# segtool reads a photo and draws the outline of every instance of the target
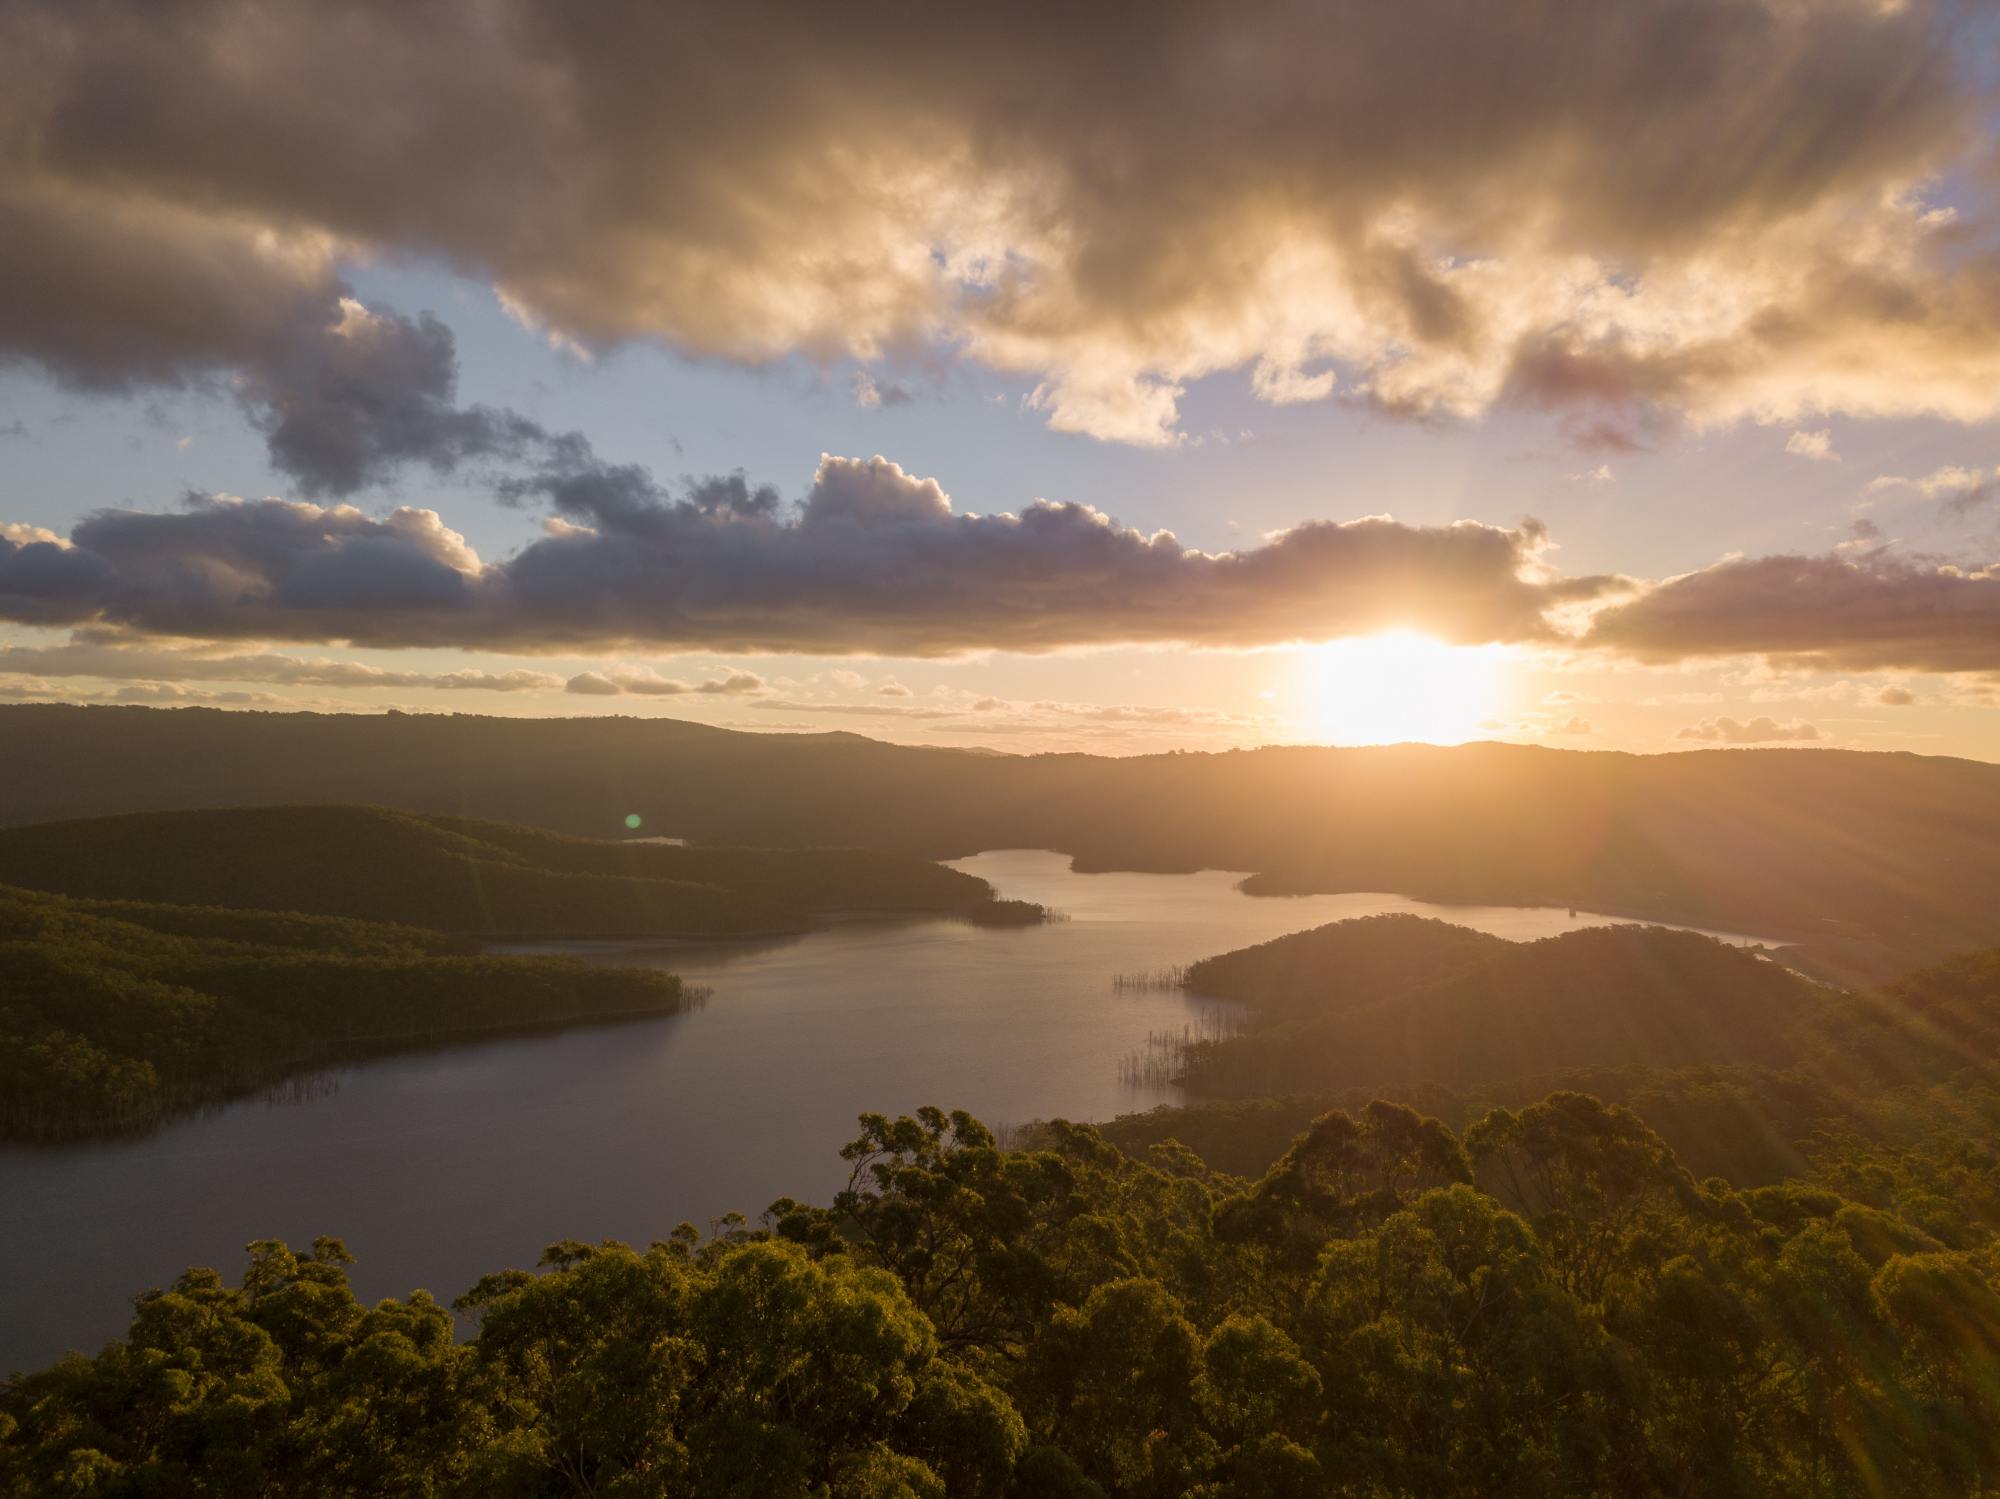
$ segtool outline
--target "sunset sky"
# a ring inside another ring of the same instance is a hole
[[[0,2],[0,699],[478,713],[666,715],[749,729],[844,729],[907,742],[1118,753],[1286,742],[1495,739],[1638,751],[1781,742],[2000,758],[2000,27],[1984,4],[1823,0],[931,7],[152,4]]]

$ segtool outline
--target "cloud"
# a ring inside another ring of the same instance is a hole
[[[344,641],[373,646],[454,646],[539,653],[582,648],[936,656],[990,649],[1033,651],[1142,641],[1245,647],[1410,627],[1451,642],[1555,641],[1551,613],[1622,590],[1623,579],[1559,577],[1546,563],[1547,532],[1533,520],[1511,530],[1467,521],[1429,528],[1382,518],[1301,524],[1241,553],[1205,553],[1164,532],[1142,534],[1085,505],[1037,500],[1016,515],[956,512],[941,486],[887,461],[826,457],[796,507],[735,474],[667,494],[642,470],[590,464],[523,481],[522,498],[545,497],[556,512],[543,536],[504,560],[487,563],[433,511],[402,506],[377,519],[352,505],[194,496],[176,513],[102,510],[80,519],[66,540],[0,540],[0,619],[208,639]]]
[[[1823,428],[1814,431],[1796,430],[1790,433],[1785,444],[1785,453],[1817,462],[1840,462],[1839,454],[1833,450],[1831,430]]]
[[[1566,735],[1586,735],[1592,732],[1592,724],[1580,716],[1573,716],[1554,726],[1554,732]]]
[[[1915,694],[1907,688],[1897,685],[1884,686],[1876,695],[1874,701],[1882,706],[1901,707],[1913,705],[1916,701]]]
[[[958,717],[958,710],[953,708],[880,704],[824,703],[775,699],[766,699],[753,705],[759,709],[779,712],[925,720],[941,720]]]
[[[1677,732],[1676,739],[1739,744],[1792,741],[1815,741],[1821,738],[1819,729],[1812,723],[1801,720],[1781,723],[1767,716],[1758,716],[1746,722],[1723,716],[1684,727]]]
[[[281,227],[241,214],[219,214],[160,199],[10,171],[0,151],[0,277],[13,291],[0,308],[0,362],[33,363],[72,389],[116,393],[150,387],[227,389],[266,440],[270,460],[306,496],[345,495],[390,478],[401,465],[418,461],[442,475],[475,458],[515,458],[550,438],[537,424],[508,410],[456,405],[457,354],[451,329],[429,314],[409,319],[391,309],[370,310],[354,299],[333,270],[336,243],[328,234]]]
[[[1663,583],[1597,614],[1582,643],[1652,663],[1737,655],[1761,655],[1787,667],[1851,671],[2000,672],[2000,566],[1975,567],[1922,558],[1900,558],[1876,544],[1858,551],[1816,556],[1792,555],[1729,559]]]
[[[1192,731],[1235,739],[1269,730],[1274,720],[1224,711],[1157,705],[1105,704],[1048,700],[1020,702],[944,690],[945,702],[919,704],[823,703],[783,699],[766,699],[753,705],[762,710],[790,714],[864,717],[887,721],[902,720],[919,721],[951,731],[986,735],[1066,733],[1100,737],[1137,733],[1174,735]]]
[[[152,682],[125,685],[110,692],[79,692],[52,682],[33,680],[0,682],[0,700],[43,702],[135,704],[296,710],[318,706],[339,706],[332,704],[318,705],[269,693],[241,691],[215,691],[189,688],[176,683]]]
[[[914,398],[907,389],[896,383],[879,383],[867,370],[859,370],[854,373],[852,387],[855,404],[865,409],[872,409],[886,406],[891,407],[909,404]]]
[[[579,673],[563,684],[566,691],[573,694],[606,696],[626,694],[644,696],[710,695],[736,696],[753,695],[765,691],[767,686],[763,678],[752,672],[733,671],[722,677],[696,681],[665,678],[650,669]]]
[[[877,687],[876,691],[879,695],[893,697],[908,697],[912,695],[908,687],[894,680],[890,680]]]
[[[562,677],[529,669],[494,672],[466,669],[438,673],[397,671],[352,661],[299,657],[275,653],[219,654],[203,649],[121,645],[78,639],[51,646],[0,645],[0,674],[151,682],[230,681],[339,688],[410,688],[507,692],[551,690],[564,686]]]
[[[1944,465],[1923,476],[1914,478],[1894,475],[1877,476],[1864,487],[1864,494],[1872,495],[1888,491],[1907,490],[1926,500],[1939,500],[1948,514],[1964,516],[1981,507],[2000,494],[2000,466],[1991,470],[1957,465]]]
[[[103,388],[243,372],[246,401],[308,493],[332,495],[396,462],[457,463],[510,436],[455,405],[423,321],[384,327],[379,350],[332,345],[345,256],[430,261],[488,279],[522,320],[582,349],[642,339],[745,362],[947,350],[1032,381],[1032,404],[1057,429],[1149,444],[1176,440],[1180,395],[1200,376],[1241,369],[1262,400],[1322,400],[1337,390],[1388,411],[1462,418],[1510,401],[1559,411],[1572,431],[1627,443],[1659,422],[1927,412],[1970,421],[2000,412],[2000,272],[1973,239],[1993,189],[1975,166],[1991,101],[1987,17],[1951,0],[1795,5],[1743,0],[1223,7],[1170,3],[1144,16],[1043,5],[962,13],[889,4],[561,7],[516,0],[234,5],[97,1],[11,8],[0,25],[0,347],[74,382]],[[420,408],[409,421],[373,407],[376,390]]]
[[[347,495],[389,479],[406,463],[422,462],[441,475],[474,458],[514,458],[549,440],[541,426],[509,410],[456,406],[456,343],[449,329],[428,312],[413,320],[391,311],[373,312],[350,298],[341,298],[339,320],[279,346],[246,372],[237,392],[253,422],[265,434],[272,465],[292,476],[305,496]]]
[[[1613,482],[1615,476],[1609,464],[1605,462],[1590,470],[1570,474],[1571,481],[1591,485],[1601,485]]]

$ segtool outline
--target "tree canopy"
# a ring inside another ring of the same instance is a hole
[[[1011,1150],[965,1113],[867,1116],[846,1150],[851,1184],[826,1207],[779,1201],[755,1227],[736,1216],[637,1250],[617,1243],[551,1245],[538,1268],[489,1274],[449,1311],[424,1292],[365,1308],[350,1292],[342,1245],[255,1243],[235,1285],[204,1269],[139,1298],[127,1337],[0,1387],[0,1495],[818,1496],[828,1499],[1126,1499],[1511,1494],[1970,1495],[2000,1483],[2000,1248],[1983,1222],[1937,1237],[1922,1224],[1922,1193],[1845,1196],[1836,1161],[1816,1179],[1745,1191],[1693,1178],[1638,1117],[1585,1095],[1561,1092],[1455,1132],[1403,1105],[1321,1116],[1261,1179],[1227,1176],[1177,1145],[1135,1160],[1088,1126],[1053,1121]]]

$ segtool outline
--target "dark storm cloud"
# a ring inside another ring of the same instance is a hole
[[[453,334],[429,313],[412,320],[390,311],[372,313],[349,301],[341,322],[285,344],[246,372],[239,393],[254,423],[266,434],[272,465],[297,479],[299,492],[308,496],[345,495],[391,478],[402,464],[419,461],[441,475],[472,459],[516,459],[550,440],[542,427],[514,412],[486,407],[460,408],[456,403],[457,362]]]
[[[32,362],[69,387],[107,393],[162,386],[227,388],[266,439],[271,462],[307,496],[346,495],[391,477],[400,465],[417,461],[442,474],[474,458],[517,458],[549,440],[542,428],[510,411],[456,405],[457,354],[451,330],[429,314],[413,318],[360,306],[332,273],[322,237],[273,233],[248,218],[207,216],[155,201],[35,182],[10,184],[0,178],[0,360]]]
[[[486,564],[431,511],[403,508],[379,519],[348,505],[194,498],[179,512],[98,511],[79,522],[65,544],[38,533],[0,542],[0,611],[7,619],[209,639],[344,640],[372,646],[445,645],[525,651],[629,647],[924,656],[1138,642],[1249,646],[1407,626],[1455,641],[1554,640],[1548,612],[1623,587],[1617,579],[1557,579],[1541,562],[1548,538],[1533,521],[1511,530],[1471,523],[1416,528],[1385,518],[1301,525],[1239,554],[1203,554],[1166,533],[1141,534],[1086,506],[1038,501],[1016,515],[955,512],[942,488],[885,460],[824,459],[805,500],[792,509],[734,475],[668,497],[635,471],[608,469],[549,487],[558,511],[542,537],[507,559]],[[627,692],[650,690],[637,677],[605,682]]]
[[[1953,0],[1525,0],[977,7],[790,3],[545,5],[522,1],[12,2],[0,17],[0,169],[11,296],[0,336],[17,354],[84,383],[176,378],[189,366],[257,369],[278,327],[326,328],[337,259],[347,253],[430,257],[495,283],[522,318],[588,347],[656,337],[688,351],[745,359],[943,346],[1040,381],[1033,401],[1057,427],[1136,441],[1169,440],[1186,380],[1244,365],[1267,400],[1315,399],[1339,384],[1390,410],[1471,415],[1501,400],[1661,407],[1702,420],[1832,409],[1990,416],[2000,401],[2000,276],[1983,236],[1992,175],[1950,177],[1956,222],[1923,198],[1924,184],[1978,157],[1993,22],[1985,7]],[[312,441],[277,449],[327,494],[396,460],[460,452],[462,422],[434,444],[396,438],[329,461]],[[1588,418],[1575,430],[1632,440],[1632,422]],[[411,373],[399,357],[363,372],[392,390]]]
[[[444,620],[463,616],[478,600],[478,560],[433,512],[404,508],[377,520],[350,506],[326,507],[304,502],[223,500],[192,496],[179,512],[97,511],[77,522],[66,542],[0,539],[0,613],[23,623],[108,623],[160,634],[205,638],[333,639],[348,636],[349,626],[366,620],[368,637],[396,644],[413,643]]]
[[[1734,559],[1668,581],[1632,600],[1601,612],[1583,643],[1654,662],[1753,654],[1801,667],[1864,671],[1899,669],[1946,673],[2000,671],[2000,567],[1966,567],[1930,560],[1901,558],[1878,548],[1850,553]]]

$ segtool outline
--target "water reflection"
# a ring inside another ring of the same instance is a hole
[[[251,1238],[341,1235],[358,1255],[357,1287],[369,1299],[423,1286],[449,1299],[489,1269],[532,1263],[543,1246],[562,1237],[650,1242],[684,1219],[704,1222],[735,1207],[754,1214],[779,1195],[826,1196],[846,1177],[837,1153],[860,1110],[906,1111],[927,1102],[969,1109],[995,1125],[1057,1115],[1094,1120],[1174,1098],[1158,1069],[1125,1065],[1157,1033],[1178,1033],[1213,1011],[1175,990],[1116,990],[1113,975],[1163,968],[1345,916],[1395,910],[1440,916],[1518,939],[1552,934],[1606,919],[1508,908],[1446,908],[1376,894],[1254,899],[1235,890],[1236,875],[1075,875],[1053,854],[1004,852],[958,861],[1009,896],[1046,903],[1072,919],[1034,928],[988,928],[957,921],[848,921],[785,940],[582,948],[597,961],[669,967],[714,990],[703,1009],[601,1027],[520,1035],[370,1061],[281,1105],[250,1099],[133,1141],[0,1153],[0,1368],[38,1365],[70,1345],[92,1346],[124,1328],[131,1294],[199,1263],[235,1272]]]

